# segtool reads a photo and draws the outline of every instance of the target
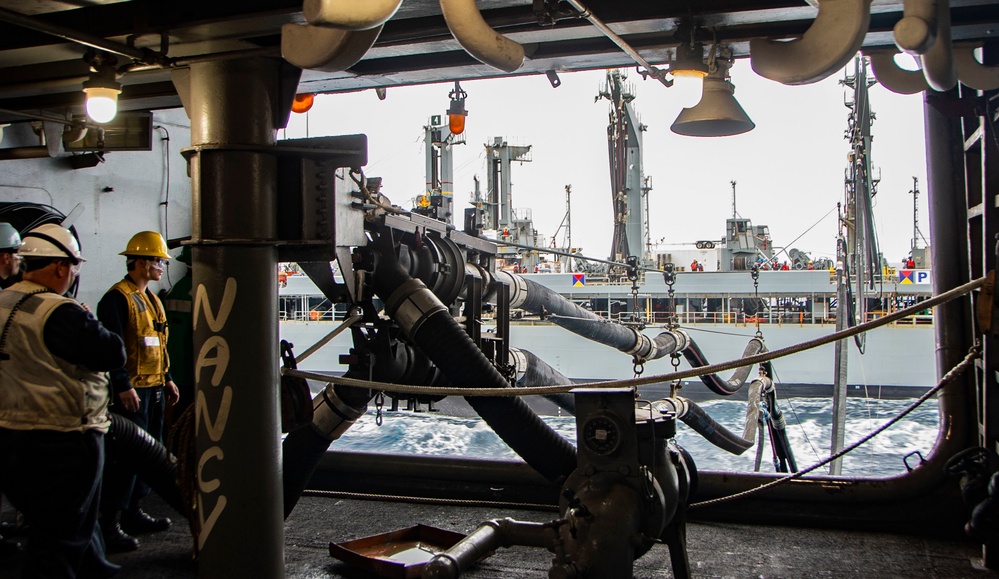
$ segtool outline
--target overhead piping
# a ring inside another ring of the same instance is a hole
[[[145,63],[154,63],[163,66],[170,66],[171,60],[164,55],[148,49],[133,47],[59,25],[44,22],[4,8],[0,8],[0,19],[19,26],[58,37],[79,44],[130,58]]]

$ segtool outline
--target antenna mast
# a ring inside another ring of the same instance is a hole
[[[918,247],[918,240],[920,233],[919,229],[918,206],[919,189],[918,188],[918,178],[914,176],[913,179],[914,184],[913,188],[910,192],[913,196],[913,235],[911,248],[914,252]]]
[[[732,217],[733,219],[738,217],[736,207],[736,186],[737,182],[734,180],[731,181],[732,191]]]

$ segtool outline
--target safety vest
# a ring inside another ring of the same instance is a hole
[[[169,368],[169,359],[166,348],[168,332],[164,309],[160,301],[155,295],[142,291],[129,279],[122,279],[110,289],[120,291],[125,296],[128,307],[128,323],[124,328],[124,341],[127,357],[125,368],[129,375],[129,380],[134,388],[145,388],[164,385],[165,381],[165,374]]]
[[[67,432],[97,429],[107,433],[110,422],[107,410],[109,394],[108,380],[105,372],[96,372],[54,356],[45,345],[43,334],[46,322],[56,308],[66,303],[77,303],[72,299],[59,295],[36,283],[21,281],[0,293],[0,327],[6,327],[14,306],[27,295],[40,290],[45,292],[29,296],[17,310],[10,325],[2,351],[10,358],[0,361],[0,427],[15,430],[53,430]]]

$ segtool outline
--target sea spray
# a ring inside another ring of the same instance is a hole
[[[455,417],[425,412],[383,411],[383,424],[377,426],[373,412],[366,414],[333,445],[334,450],[412,454],[512,460],[517,456],[481,419]],[[901,421],[846,456],[843,463],[843,476],[882,477],[905,473],[904,457],[915,451],[927,457],[936,440],[939,422],[937,403],[931,399]],[[804,468],[828,456],[831,425],[831,400],[819,398],[791,398],[778,400],[786,418],[788,435],[798,466]],[[757,450],[755,446],[739,457],[718,449],[681,423],[675,440],[692,455],[699,470],[753,472]],[[884,423],[909,405],[913,400],[879,400],[848,398],[846,444],[858,440]],[[701,407],[716,420],[734,432],[742,432],[745,418],[745,401],[718,400],[702,403]],[[569,416],[545,416],[544,420],[558,433],[575,445],[575,419]],[[769,439],[764,445],[761,472],[774,472]],[[919,458],[911,458],[908,463],[914,467]],[[828,472],[820,467],[816,474]]]

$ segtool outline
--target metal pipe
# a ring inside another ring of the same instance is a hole
[[[547,548],[554,552],[558,534],[550,524],[518,521],[508,518],[485,521],[478,528],[445,552],[436,555],[427,563],[421,575],[422,579],[454,579],[460,576],[461,572],[486,556],[496,551],[498,547],[521,546],[530,546]]]
[[[276,59],[250,59],[194,64],[190,70],[191,98],[184,103],[191,121],[191,142],[194,147],[208,143],[238,146],[242,149],[205,150],[191,156],[189,170],[192,180],[192,231],[194,271],[194,346],[198,424],[197,449],[199,465],[198,499],[203,517],[197,539],[200,577],[241,576],[283,577],[284,570],[284,540],[280,432],[276,262],[277,161],[266,149],[274,145],[280,111],[274,106],[281,81],[281,62]]]
[[[388,21],[396,12],[403,0],[369,0],[365,2],[356,2],[341,0],[304,0],[303,9],[303,14],[307,22],[314,26],[328,27],[346,30],[367,30],[381,25]]]
[[[0,148],[0,161],[9,160],[20,160],[27,159],[46,158],[50,157],[47,146],[33,146],[31,147]]]
[[[578,0],[567,0],[570,5],[579,12],[582,17],[586,19],[608,37],[617,46],[639,64],[649,71],[650,75],[659,80],[665,84],[664,72],[652,65],[625,41],[622,37],[618,35],[608,26],[598,18],[592,14],[592,12]]]
[[[66,27],[54,24],[42,22],[28,16],[0,7],[0,19],[19,26],[58,37],[79,44],[115,54],[128,57],[141,62],[154,63],[165,65],[169,63],[169,59],[165,55],[146,49],[139,49]]]
[[[466,52],[481,62],[505,72],[514,72],[522,66],[525,56],[524,48],[520,44],[501,35],[488,25],[477,8],[475,0],[440,0],[441,11],[446,22],[454,37]]]
[[[965,196],[963,136],[960,119],[942,112],[934,105],[941,100],[952,102],[958,100],[957,90],[942,94],[924,93],[924,117],[926,137],[927,193],[933,259],[932,283],[933,293],[937,294],[962,284],[970,278],[967,202]],[[975,400],[972,376],[970,372],[944,389],[939,396],[940,410],[940,425],[937,443],[931,458],[938,457],[941,463],[976,440],[967,433],[974,432],[976,419],[970,402]],[[973,341],[970,323],[972,316],[970,300],[966,298],[938,306],[934,313],[937,350],[937,378],[962,359]],[[984,248],[984,256],[992,255],[991,245]],[[986,245],[993,240],[984,232]],[[982,264],[983,270],[989,270],[989,264]],[[964,436],[954,436],[955,431]]]

